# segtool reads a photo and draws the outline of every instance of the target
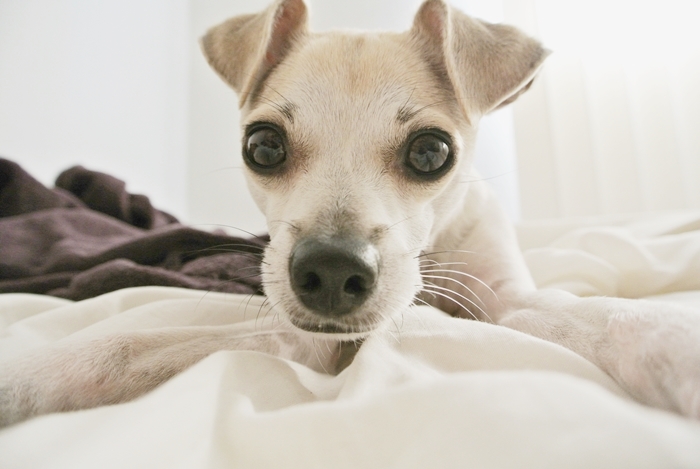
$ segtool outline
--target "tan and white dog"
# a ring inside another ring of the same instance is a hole
[[[469,17],[438,0],[425,0],[416,15],[411,30],[403,33],[312,33],[307,30],[307,8],[302,0],[279,0],[262,13],[235,17],[210,30],[201,42],[210,64],[239,95],[242,109],[243,154],[250,191],[267,218],[271,241],[263,259],[263,283],[271,304],[292,325],[298,339],[283,339],[297,348],[291,355],[300,360],[308,356],[308,336],[334,342],[363,338],[417,301],[429,303],[453,315],[491,321],[568,347],[603,369],[634,397],[644,403],[700,419],[700,315],[696,311],[644,301],[607,298],[579,298],[561,291],[538,291],[524,263],[512,229],[488,187],[471,168],[475,138],[480,117],[516,99],[528,87],[549,53],[536,41],[509,26],[489,24]],[[51,355],[53,360],[74,360],[70,379],[24,360],[21,373],[8,373],[0,385],[0,424],[8,424],[41,413],[94,406],[132,399],[215,350],[248,346],[211,331],[185,337],[174,331],[153,337],[146,334],[109,338]]]

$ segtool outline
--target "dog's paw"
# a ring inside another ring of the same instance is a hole
[[[608,327],[613,349],[618,377],[624,387],[639,401],[657,407],[674,411],[700,420],[700,312],[679,307],[646,301],[640,302],[639,309],[617,314],[611,317]]]
[[[19,367],[10,366],[7,362],[0,364],[0,429],[7,426],[20,422],[34,415],[36,406],[35,403],[36,395],[34,391],[26,386],[26,380],[23,379],[23,374],[26,370]]]
[[[8,426],[22,419],[21,416],[16,415],[17,413],[17,409],[15,404],[11,398],[11,391],[8,386],[4,386],[0,385],[0,429],[6,426]]]

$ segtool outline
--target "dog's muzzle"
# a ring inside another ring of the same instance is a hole
[[[323,317],[334,318],[349,315],[358,309],[374,291],[379,275],[379,252],[372,244],[357,238],[335,236],[337,237],[319,238],[313,237],[301,239],[293,249],[289,263],[289,271],[292,288],[301,303],[314,313]]]

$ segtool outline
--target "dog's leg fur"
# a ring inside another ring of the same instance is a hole
[[[426,300],[457,316],[476,316],[564,346],[585,357],[616,379],[633,397],[646,404],[700,418],[700,369],[698,365],[700,342],[700,314],[695,310],[674,305],[647,301],[597,297],[581,298],[560,290],[536,290],[520,253],[516,251],[516,241],[514,231],[502,212],[495,207],[496,201],[484,182],[471,187],[474,197],[470,197],[462,215],[455,218],[448,231],[442,233],[433,240],[433,258],[437,265],[444,263],[464,262],[463,270],[479,279],[452,273],[452,280],[432,280],[447,290],[456,291],[450,298],[426,296]],[[472,305],[482,303],[489,318]],[[475,303],[467,303],[465,297]]]
[[[0,365],[0,428],[42,414],[83,409],[129,401],[147,392],[211,354],[223,350],[243,350],[258,351],[299,362],[319,371],[330,371],[341,355],[341,348],[339,343],[321,345],[304,340],[293,331],[278,328],[273,331],[253,331],[234,326],[214,326],[193,328],[176,328],[114,334],[88,340],[82,340],[67,338],[56,343],[39,349],[19,359]]]

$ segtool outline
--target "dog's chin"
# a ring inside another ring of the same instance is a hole
[[[350,326],[331,321],[325,319],[313,320],[301,319],[289,317],[290,323],[301,331],[326,340],[348,341],[352,341],[366,338],[371,333],[377,329],[378,325],[359,328],[356,326]]]

